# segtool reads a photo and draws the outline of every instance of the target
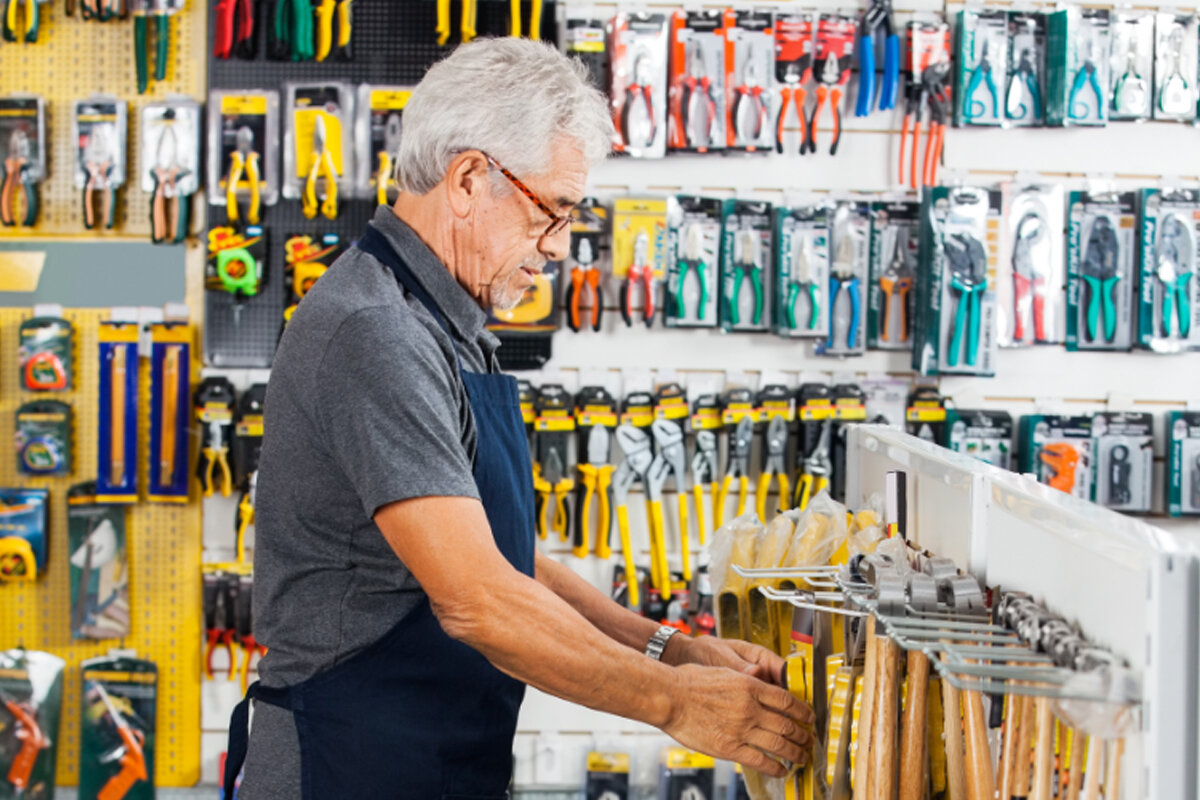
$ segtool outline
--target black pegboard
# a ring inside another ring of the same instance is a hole
[[[273,89],[282,94],[285,82],[334,80],[357,84],[416,84],[432,64],[449,54],[458,41],[462,3],[452,2],[450,44],[441,48],[435,43],[436,0],[353,0],[352,61],[298,62],[267,60],[266,31],[271,3],[258,2],[256,61],[214,59],[208,46],[209,89]],[[289,235],[336,233],[348,244],[360,235],[377,208],[374,199],[341,199],[337,220],[305,219],[299,201],[280,198],[274,206],[263,207],[262,222],[269,246],[263,289],[257,297],[242,300],[240,313],[233,297],[221,291],[206,291],[205,359],[210,365],[226,367],[270,367],[276,347],[288,292],[285,280],[284,243]],[[509,0],[478,0],[476,25],[479,36],[507,34],[509,27]],[[543,3],[542,38],[552,43],[556,33],[554,1]],[[222,225],[225,220],[225,207],[209,205],[209,226]],[[527,34],[531,2],[523,2],[522,28]],[[210,33],[215,30],[214,0],[210,4]],[[281,159],[280,150],[269,156]]]

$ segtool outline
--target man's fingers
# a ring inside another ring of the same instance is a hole
[[[750,746],[744,745],[735,750],[734,759],[744,767],[756,770],[772,777],[780,778],[786,775],[787,771],[782,764],[768,757],[762,752]]]
[[[797,762],[802,759],[805,751],[799,744],[781,735],[762,728],[756,728],[749,732],[746,738],[748,743],[770,755],[791,762]]]
[[[775,713],[767,713],[757,723],[760,728],[771,733],[779,735],[795,743],[803,748],[810,747],[814,738],[810,729],[790,718]]]
[[[786,690],[766,683],[760,683],[754,687],[753,694],[760,703],[768,708],[779,712],[804,724],[813,725],[815,718],[812,709]]]

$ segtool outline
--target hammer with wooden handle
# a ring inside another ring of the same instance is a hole
[[[987,723],[984,712],[981,693],[977,690],[968,690],[961,693],[962,710],[965,729],[965,750],[966,800],[994,800],[994,776],[988,739]],[[960,616],[986,616],[987,610],[983,593],[976,579],[968,575],[944,579],[938,584],[939,600]],[[948,728],[947,732],[948,742],[950,732]]]
[[[870,799],[881,798],[891,800],[895,797],[898,762],[897,741],[897,727],[899,712],[899,646],[890,637],[876,636],[876,669],[874,711],[870,753],[872,762],[868,782],[868,795]],[[907,596],[905,580],[898,571],[886,571],[875,576],[878,610],[884,615],[898,617],[904,616]]]
[[[906,654],[907,690],[901,729],[900,771],[899,776],[899,800],[922,800],[927,785],[926,716],[926,702],[930,665],[927,657],[919,650],[913,649]],[[907,593],[910,607],[919,612],[937,610],[937,588],[935,580],[930,575],[915,573],[908,577]]]

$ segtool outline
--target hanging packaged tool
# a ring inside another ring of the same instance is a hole
[[[1144,513],[1151,511],[1154,460],[1153,447],[1153,416],[1147,412],[1104,412],[1094,415],[1092,422],[1093,463],[1095,467],[1093,500],[1101,505],[1125,512]]]
[[[44,489],[10,488],[0,488],[0,583],[8,581],[33,581],[45,570],[48,556],[48,522],[49,504],[48,491]]]
[[[816,354],[836,356],[859,355],[866,351],[866,316],[864,306],[864,285],[868,279],[870,254],[870,208],[868,202],[838,202],[831,215],[828,298],[829,322],[826,340],[817,343]]]
[[[692,798],[713,798],[715,787],[715,761],[711,757],[679,747],[666,747],[661,751],[658,784],[658,797],[662,800],[692,800]]]
[[[1039,481],[1059,490],[1084,499],[1092,499],[1092,417],[1038,415],[1023,415],[1019,421],[1019,438],[1020,472],[1037,475]]]
[[[183,10],[185,0],[129,0],[134,26],[135,68],[138,94],[145,94],[149,86],[151,75],[150,65],[151,59],[150,47],[152,38],[154,47],[153,66],[153,80],[158,83],[167,80],[167,67],[169,62],[171,34],[170,17]],[[152,36],[150,23],[151,17],[154,21]]]
[[[726,36],[724,12],[718,10],[676,11],[671,18],[670,75],[668,145],[669,149],[702,153],[725,148],[725,84],[724,79]]]
[[[851,74],[851,61],[855,44],[856,22],[853,17],[836,14],[822,13],[819,18],[813,70],[817,85],[816,95],[817,100],[809,120],[808,152],[817,153],[817,133],[823,105],[828,97],[832,121],[832,138],[829,155],[836,155],[841,139],[841,102]]]
[[[770,203],[744,200],[726,200],[723,205],[723,233],[719,314],[720,327],[727,332],[768,331],[773,317],[769,307],[774,289],[772,259],[774,252],[772,207]]]
[[[501,342],[519,339],[545,342],[545,354],[537,357],[541,360],[525,367],[509,366],[508,358],[525,358],[528,353],[516,352],[498,356],[503,370],[539,368],[549,358],[550,335],[560,327],[557,302],[560,262],[548,262],[540,273],[534,276],[533,285],[527,289],[516,306],[509,309],[492,309],[486,327],[500,336]]]
[[[228,665],[225,671],[229,681],[236,679],[237,661],[234,649],[234,641],[237,634],[237,611],[240,601],[241,588],[240,573],[250,567],[236,563],[202,564],[202,605],[206,641],[203,659],[204,678],[212,682],[221,666],[221,659],[214,658],[220,651],[224,651]]]
[[[819,339],[828,336],[829,325],[828,321],[830,274],[829,236],[830,232],[830,207],[823,202],[810,205],[776,209],[777,234],[776,271],[774,297],[773,331],[782,337]]]
[[[718,269],[722,227],[722,204],[721,200],[682,195],[668,199],[668,222],[669,228],[667,288],[664,320],[666,327],[711,328],[717,326]]]
[[[953,374],[994,375],[997,346],[996,325],[996,296],[990,267],[996,260],[996,235],[1001,207],[1001,193],[973,187],[936,187],[922,198],[921,263],[918,273],[917,325],[912,364],[922,375]]]
[[[6,0],[0,11],[0,38],[7,42],[37,43],[41,27],[41,11],[39,6],[49,4],[50,0]]]
[[[704,496],[707,489],[709,504],[713,512],[711,519],[715,520],[721,516],[716,507],[719,496],[720,476],[718,458],[718,434],[724,426],[719,398],[714,394],[703,394],[695,399],[691,417],[691,427],[695,434],[695,447],[691,467],[691,480],[699,541],[702,546],[707,543],[710,519],[705,510]],[[707,594],[711,605],[711,586]],[[692,609],[700,608],[698,604],[691,604]]]
[[[612,511],[612,479],[615,466],[611,463],[612,451],[612,433],[618,425],[618,403],[605,388],[598,386],[585,386],[576,394],[574,414],[577,431],[577,469],[580,476],[577,487],[575,524],[573,530],[572,553],[581,559],[594,551],[597,557],[606,560],[612,556],[610,540],[613,516]]]
[[[1155,45],[1156,61],[1154,73],[1153,118],[1163,120],[1194,121],[1197,117],[1198,29],[1198,18],[1193,14],[1178,14],[1167,12],[1161,12],[1155,15]]]
[[[906,416],[906,399],[909,386],[907,381],[901,378],[879,375],[869,376],[860,383],[864,393],[868,421],[872,424],[883,425],[901,430]]]
[[[208,233],[208,257],[205,268],[205,286],[208,290],[228,293],[233,296],[233,324],[235,329],[240,327],[242,311],[246,301],[258,296],[265,281],[265,264],[268,250],[266,232],[258,225],[248,225],[241,229],[230,227],[212,228]],[[209,335],[206,325],[206,340]]]
[[[567,542],[570,534],[570,511],[567,498],[575,486],[572,466],[568,456],[568,444],[571,432],[575,430],[572,396],[561,386],[556,384],[544,384],[539,389],[535,403],[537,415],[534,425],[536,455],[533,465],[533,484],[537,497],[537,531],[539,539],[546,540],[551,529],[556,533],[558,542]]]
[[[804,154],[809,150],[808,99],[809,87],[813,77],[814,58],[816,47],[817,15],[814,11],[775,15],[775,81],[781,97],[776,126],[776,152],[784,154],[784,131],[789,122],[789,110],[794,105],[800,133],[799,153]]]
[[[1045,117],[1044,111],[1046,52],[1046,16],[1040,12],[1010,11],[1007,16],[1008,35],[1007,72],[1003,86],[1003,96],[1005,124],[1017,127],[1034,127],[1043,125]]]
[[[1069,193],[1068,203],[1066,348],[1070,351],[1087,350],[1130,350],[1135,335],[1133,322],[1137,280],[1136,261],[1137,193],[1131,192],[1102,194],[1074,191]]]
[[[604,21],[590,16],[578,16],[579,10],[569,6],[560,39],[563,43],[563,48],[567,55],[581,62],[586,68],[593,87],[600,91],[605,91],[609,85],[608,75],[609,61],[607,50],[607,39]]]
[[[940,444],[945,441],[944,432],[947,417],[946,400],[939,394],[936,386],[916,385],[908,397],[905,418],[905,429],[907,433],[925,441]]]
[[[46,156],[45,100],[37,96],[14,96],[0,98],[0,168],[0,222],[5,226],[31,227],[36,223],[40,205],[40,184],[47,175]]]
[[[660,158],[665,155],[667,138],[667,93],[665,84],[668,50],[668,18],[666,14],[640,12],[622,13],[614,16],[609,29],[609,47],[611,82],[611,107],[614,129],[613,150],[637,158]]]
[[[151,405],[149,447],[149,485],[147,498],[148,502],[187,503],[190,484],[189,460],[189,445],[191,385],[190,381],[191,365],[190,350],[193,330],[187,322],[162,322],[149,325],[152,341],[150,399]]]
[[[1165,489],[1165,503],[1168,513],[1174,517],[1200,515],[1200,411],[1170,411],[1166,418],[1166,443],[1167,455]]]
[[[776,132],[771,123],[776,111],[776,94],[770,86],[774,69],[775,44],[771,13],[762,11],[730,9],[724,12],[726,38],[724,64],[725,107],[725,144],[728,149],[746,152],[769,152],[774,145]]]
[[[353,59],[352,43],[353,25],[352,0],[314,0],[315,29],[314,33],[315,45],[314,60],[321,62],[328,60],[347,62]]]
[[[891,201],[883,200],[870,203],[871,226],[870,239],[870,287],[868,296],[867,343],[871,348],[887,350],[907,350],[911,348],[916,294],[914,290],[919,253],[920,202],[897,200]]]
[[[399,191],[396,181],[396,160],[401,140],[403,111],[412,93],[412,86],[387,86],[363,84],[358,87],[356,111],[357,117],[355,128],[355,195],[361,197],[375,197],[378,205],[391,205]]]
[[[124,638],[130,632],[129,566],[125,506],[99,504],[96,500],[96,482],[88,482],[70,487],[67,497],[68,546],[70,565],[71,635],[76,639],[108,640]]]
[[[587,754],[584,796],[590,800],[604,798],[608,800],[630,800],[630,757],[629,753],[592,751]]]
[[[1001,347],[1063,342],[1067,301],[1063,290],[1066,280],[1060,231],[1064,230],[1062,185],[1005,183],[1002,187],[1003,228],[997,273],[998,335]]]
[[[73,106],[72,125],[72,140],[75,144],[74,186],[82,192],[84,225],[88,230],[113,229],[115,221],[115,192],[126,183],[127,105],[125,101],[109,97],[98,96],[85,100],[76,101]]]
[[[991,465],[1004,469],[1013,469],[1014,422],[1011,415],[1004,411],[947,409],[945,429],[948,437],[944,444],[951,450],[969,455]]]
[[[1141,268],[1138,319],[1138,345],[1157,352],[1173,353],[1200,348],[1200,279],[1195,275],[1200,255],[1200,190],[1174,189],[1144,189],[1141,194],[1140,251]]]
[[[5,723],[0,730],[9,744],[0,753],[0,775],[5,776],[7,785],[0,789],[0,797],[31,800],[48,800],[54,793],[56,764],[59,748],[59,724],[62,703],[64,660],[52,654],[18,648],[0,652],[0,719]]]
[[[200,171],[201,112],[199,104],[190,100],[172,100],[167,102],[146,104],[140,112],[141,172],[141,189],[151,196],[149,214],[151,222],[151,238],[154,243],[183,243],[190,228],[191,195],[200,188]]]
[[[94,20],[100,22],[105,22],[117,19],[124,20],[127,16],[127,0],[82,0],[81,16],[84,21]],[[73,16],[74,1],[70,0],[66,10],[68,16]]]
[[[652,325],[658,309],[659,297],[658,285],[666,273],[667,241],[667,201],[662,199],[629,197],[616,199],[613,204],[612,253],[613,276],[620,281],[619,307],[626,326],[633,327],[635,311],[640,307],[642,320],[648,328]]]
[[[830,482],[830,494],[836,501],[843,502],[845,498],[847,473],[847,451],[848,441],[847,430],[849,426],[867,422],[866,398],[862,388],[857,383],[843,383],[834,385],[831,390],[833,405],[833,418],[830,435],[830,451],[832,471]]]
[[[830,488],[833,469],[831,442],[833,421],[835,410],[830,387],[822,383],[803,383],[795,394],[796,417],[799,421],[793,487],[792,507],[801,511],[805,510],[812,499],[822,491]]]
[[[1105,126],[1111,104],[1109,93],[1110,82],[1109,71],[1111,23],[1109,9],[1069,7],[1048,14],[1046,122],[1053,126]]]
[[[893,21],[891,0],[873,0],[867,10],[863,12],[859,27],[859,73],[858,98],[855,116],[868,117],[876,103],[875,90],[877,54],[881,43],[884,56],[878,106],[879,111],[895,109],[899,79],[900,57],[899,39]]]
[[[1112,31],[1111,56],[1109,60],[1110,90],[1111,101],[1108,109],[1112,120],[1149,120],[1154,112],[1152,80],[1155,72],[1155,14],[1146,12],[1123,10],[1114,10],[1111,15]]]
[[[905,169],[908,168],[908,186],[913,189],[936,185],[937,169],[941,159],[945,128],[950,118],[950,32],[948,24],[940,19],[936,21],[912,21],[907,26],[907,71],[909,76],[898,156],[898,184],[905,185]],[[921,120],[925,106],[929,108],[926,141],[923,159],[920,154]],[[911,145],[908,133],[912,131]]]
[[[115,797],[124,800],[154,800],[154,766],[157,687],[157,667],[153,662],[129,658],[100,658],[86,659],[81,665],[83,687],[80,717],[82,721],[80,743],[79,797],[89,800],[108,800]]]
[[[354,92],[350,85],[338,83],[317,84],[286,84],[285,92],[284,180],[281,192],[286,199],[301,199],[303,215],[308,219],[314,219],[319,211],[326,219],[336,219],[339,212],[339,195],[349,195],[352,187],[354,153],[352,140]]]
[[[239,59],[254,61],[257,57],[259,35],[256,30],[258,13],[256,0],[216,0],[214,7],[213,58],[225,60],[235,57]]]
[[[74,329],[70,321],[57,317],[35,317],[22,321],[19,330],[19,353],[21,389],[33,392],[69,390],[73,384],[74,361],[73,346]]]
[[[257,225],[261,222],[263,206],[272,206],[277,202],[279,190],[279,95],[274,91],[233,92],[229,91],[212,91],[208,105],[207,194],[210,203],[225,207],[225,218],[229,226]]]
[[[602,250],[606,249],[608,228],[608,209],[594,198],[585,198],[572,211],[570,252],[569,257],[571,265],[570,280],[565,282],[566,292],[564,303],[567,313],[567,323],[572,331],[577,332],[587,328],[598,333],[602,328],[605,295],[604,280],[605,270],[601,270]]]
[[[234,451],[234,461],[235,485],[244,488],[249,485],[250,476],[257,471],[262,447],[264,415],[263,411],[266,393],[266,384],[254,384],[242,393],[237,406],[238,410],[235,428]]]
[[[972,9],[958,11],[957,26],[958,45],[955,61],[957,66],[955,78],[956,95],[961,100],[956,103],[954,119],[957,126],[1001,126],[1005,124],[1004,78],[1009,74],[1008,12],[1002,10]]]
[[[73,444],[72,408],[69,404],[54,400],[34,400],[23,404],[16,410],[15,435],[15,444],[17,456],[17,472],[27,475],[69,475],[73,466],[72,450]]]
[[[231,445],[234,439],[235,393],[232,383],[224,376],[211,376],[204,379],[197,388],[194,399],[195,416],[201,430],[201,448],[195,474],[200,483],[202,496],[211,497],[217,490],[224,498],[232,495],[234,481],[232,468]]]
[[[267,31],[267,57],[279,61],[304,61],[313,60],[316,54],[316,35],[315,26],[316,16],[312,0],[275,0],[264,20]]]
[[[138,499],[138,446],[139,373],[138,344],[140,325],[134,322],[102,321],[98,332],[99,350],[97,479],[97,501],[103,503],[136,503]]]
[[[285,264],[289,297],[283,313],[284,325],[290,322],[291,317],[300,302],[342,253],[344,249],[339,235],[335,233],[327,233],[315,238],[307,234],[294,234],[285,241]]]

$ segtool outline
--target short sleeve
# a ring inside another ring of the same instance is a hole
[[[479,498],[469,457],[463,444],[463,421],[465,394],[456,368],[427,327],[409,310],[382,306],[360,310],[345,320],[333,336],[319,365],[317,379],[317,412],[326,440],[325,445],[354,488],[368,517],[389,503],[425,496],[458,496]]]

